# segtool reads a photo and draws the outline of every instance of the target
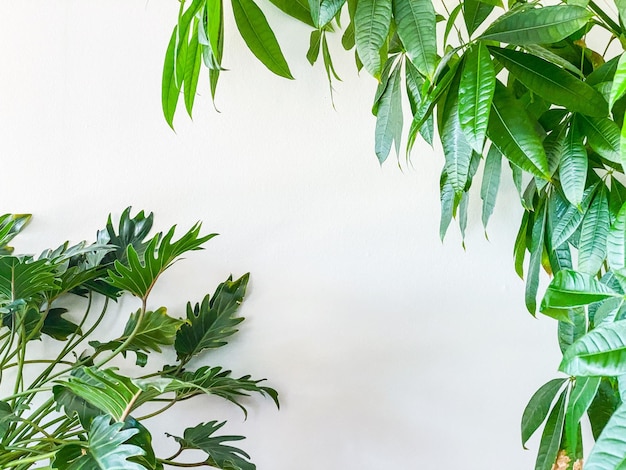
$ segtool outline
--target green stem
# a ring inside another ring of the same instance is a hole
[[[619,37],[622,33],[621,28],[618,24],[607,15],[605,11],[592,0],[589,1],[589,6],[593,12],[605,22],[609,29],[615,36]]]
[[[177,399],[175,398],[168,403],[168,404],[161,408],[153,412],[137,418],[136,417],[137,421],[142,421],[151,418],[160,414],[166,411],[177,403]]]
[[[157,459],[160,463],[172,466],[178,467],[193,468],[203,466],[209,466],[209,465],[206,461],[193,463],[187,463],[175,462],[170,460],[164,459]]]
[[[29,463],[34,463],[43,460],[52,458],[56,455],[57,451],[53,451],[48,453],[30,457],[25,458],[15,461],[11,463],[12,467],[4,467],[7,468],[13,468],[18,465],[28,464]]]

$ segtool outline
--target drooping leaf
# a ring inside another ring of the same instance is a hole
[[[173,130],[173,121],[180,93],[180,87],[177,81],[176,70],[176,47],[178,34],[176,28],[174,28],[166,51],[164,62],[162,78],[162,109],[167,123]]]
[[[192,117],[192,113],[202,61],[202,48],[198,42],[198,34],[196,30],[191,37],[188,48],[185,68],[184,73],[184,98],[186,109],[190,117]]]
[[[583,194],[583,199],[579,208],[570,204],[564,214],[557,220],[552,232],[552,246],[555,248],[559,247],[569,239],[579,227],[594,196],[597,186],[594,185],[587,188]]]
[[[535,466],[535,470],[551,470],[556,460],[562,438],[565,415],[566,391],[563,391],[554,407],[550,413],[543,431],[539,449]]]
[[[65,445],[68,447],[55,455],[51,468],[62,470],[146,470],[143,466],[131,460],[131,458],[144,456],[145,452],[139,447],[126,442],[139,432],[136,428],[123,429],[124,423],[110,422],[110,417],[102,414],[94,419],[88,433],[88,441],[83,443]]]
[[[623,204],[614,222],[611,226],[607,238],[607,260],[610,266],[614,270],[618,270],[626,267],[626,204]]]
[[[301,21],[310,26],[316,26],[313,22],[309,4],[307,0],[268,0],[273,4],[288,15]]]
[[[626,465],[626,441],[624,437],[626,433],[626,405],[622,404],[613,414],[600,435],[592,449],[590,454],[585,464],[585,470],[623,469]]]
[[[535,316],[537,305],[537,294],[539,283],[539,278],[543,253],[544,245],[545,230],[547,221],[547,204],[544,203],[536,215],[532,229],[532,235],[530,249],[530,257],[526,282],[525,297],[526,307],[531,314]]]
[[[612,323],[599,325],[575,343],[565,352],[559,369],[568,374],[579,376],[617,376],[626,373],[626,321],[622,320]]]
[[[115,271],[109,270],[108,282],[115,287],[126,290],[136,296],[143,299],[147,298],[154,284],[160,275],[175,262],[178,257],[187,252],[202,249],[200,246],[217,234],[211,234],[200,237],[201,224],[197,223],[178,240],[172,241],[176,226],[172,227],[164,237],[160,232],[154,236],[146,248],[144,256],[140,257],[131,244],[127,249],[127,256],[128,264],[126,265],[116,259],[115,266]]]
[[[231,0],[235,20],[238,30],[251,52],[271,71],[277,75],[289,79],[294,79],[285,58],[273,32],[267,21],[266,17],[262,11],[253,0]]]
[[[557,5],[537,8],[530,8],[520,9],[504,16],[495,22],[483,33],[482,38],[518,45],[531,44],[544,44],[555,43],[564,39],[582,28],[592,17],[592,13],[583,7],[572,5]]]
[[[483,227],[486,229],[489,219],[492,214],[494,209],[500,182],[501,170],[501,154],[495,146],[491,146],[486,158],[485,163],[480,195],[483,202],[482,213],[482,219]]]
[[[311,16],[316,27],[321,28],[327,25],[338,13],[346,2],[346,0],[309,0],[309,5],[311,12]]]
[[[578,377],[568,399],[565,423],[566,429],[567,442],[570,443],[570,451],[575,454],[575,447],[578,441],[579,425],[580,421],[587,411],[593,400],[600,384],[600,377]]]
[[[535,175],[546,179],[550,178],[548,161],[541,141],[530,118],[520,103],[504,85],[497,81],[494,95],[488,129],[488,136],[501,152],[506,157],[517,166]]]
[[[548,61],[528,53],[502,48],[490,47],[489,50],[500,63],[509,70],[511,74],[533,92],[552,103],[564,106],[571,111],[601,118],[608,114],[608,106],[603,96],[592,87],[556,65]]]
[[[469,143],[475,151],[481,153],[486,135],[496,82],[495,71],[486,46],[480,42],[466,53],[459,88],[459,101],[458,112],[461,127]]]
[[[609,108],[613,108],[615,102],[623,96],[626,91],[626,54],[621,53],[613,80],[609,102]]]
[[[399,62],[390,74],[384,90],[381,96],[376,110],[375,147],[376,155],[381,165],[387,158],[395,142],[396,154],[399,154],[400,143],[403,124],[402,104],[400,87],[401,81],[401,65]]]
[[[552,379],[537,390],[528,403],[523,413],[521,424],[521,428],[522,444],[524,448],[527,442],[545,420],[556,396],[565,383],[567,379],[563,378]]]
[[[613,297],[620,297],[621,295],[609,287],[597,280],[594,276],[579,272],[568,270],[562,270],[557,272],[547,289],[541,305],[541,310],[553,308],[567,309],[586,305]]]
[[[583,220],[581,228],[581,233],[578,245],[578,267],[580,271],[590,274],[596,274],[605,260],[607,247],[607,240],[610,224],[610,220],[606,187],[603,185],[601,189],[596,195],[590,205]]]
[[[397,33],[405,48],[409,59],[421,74],[432,80],[435,69],[435,65],[437,58],[436,28],[435,11],[431,0],[393,0],[393,15],[397,25]]]
[[[67,309],[61,308],[51,308],[48,312],[44,320],[44,323],[41,332],[59,341],[66,341],[70,335],[77,333],[81,333],[79,326],[63,317],[63,314],[67,313]]]
[[[232,282],[232,276],[225,282],[219,285],[212,298],[208,294],[201,303],[192,307],[190,302],[187,306],[187,322],[181,326],[177,333],[174,345],[179,358],[185,362],[195,355],[205,349],[217,348],[226,344],[226,338],[237,332],[236,326],[244,320],[240,317],[233,317],[244,297],[249,275],[247,274]]]
[[[249,461],[250,457],[247,453],[240,449],[233,446],[224,444],[226,442],[239,441],[244,439],[244,437],[231,435],[225,436],[214,436],[214,433],[220,429],[226,422],[222,422],[212,421],[207,423],[203,423],[191,428],[185,430],[182,438],[169,435],[175,439],[183,449],[196,449],[204,451],[208,456],[206,461],[208,465],[217,468],[227,470],[255,470],[256,466]]]
[[[440,212],[440,225],[439,230],[440,234],[440,238],[443,242],[445,235],[453,217],[454,211],[456,192],[452,185],[448,180],[447,174],[443,170],[440,180],[440,203],[441,207]]]
[[[568,201],[574,206],[580,209],[584,194],[587,177],[587,167],[588,165],[586,149],[583,143],[583,138],[578,126],[575,118],[563,136],[559,146],[561,154],[559,172],[562,189]]]
[[[524,212],[515,242],[514,247],[514,260],[515,270],[519,277],[523,279],[524,277],[524,273],[523,268],[525,255],[527,247],[527,232],[529,224],[529,220],[533,217],[531,211],[524,211]]]
[[[579,115],[579,123],[581,124],[583,133],[587,136],[589,146],[601,156],[611,162],[621,164],[620,135],[620,129],[610,118],[596,118]]]
[[[355,38],[357,53],[365,68],[375,78],[379,79],[382,68],[380,50],[387,38],[390,26],[392,14],[392,0],[360,0],[357,4],[354,20],[355,28]]]
[[[312,31],[311,32],[309,44],[309,48],[306,55],[307,59],[311,65],[314,65],[317,60],[319,56],[320,49],[322,36],[322,31],[317,29]]]

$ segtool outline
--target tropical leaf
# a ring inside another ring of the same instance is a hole
[[[393,0],[393,14],[397,27],[397,33],[405,48],[409,59],[421,74],[431,79],[433,78],[437,56],[436,27],[435,11],[431,0]]]
[[[561,156],[560,160],[559,173],[563,191],[568,201],[580,210],[584,194],[587,177],[587,168],[588,164],[586,148],[583,143],[583,136],[580,131],[575,117],[566,132],[563,135],[562,139],[559,143],[559,147]]]
[[[483,33],[482,38],[516,45],[535,44],[547,44],[559,42],[577,31],[587,24],[592,19],[592,13],[583,7],[572,5],[557,5],[538,8],[530,8],[520,9],[504,16],[497,20]]]
[[[89,429],[91,423],[94,418],[105,413],[105,412],[74,393],[69,389],[61,385],[55,385],[53,388],[53,394],[56,406],[56,411],[63,410],[67,416],[71,418],[77,417],[84,429]]]
[[[187,112],[190,117],[192,117],[192,113],[202,61],[202,48],[198,41],[198,33],[197,29],[191,37],[188,47],[186,61],[186,65],[184,71],[184,99]]]
[[[596,118],[579,115],[579,123],[581,124],[583,133],[587,136],[589,146],[602,157],[611,162],[621,164],[620,135],[620,129],[610,118]]]
[[[153,237],[147,246],[143,257],[140,257],[132,245],[127,246],[127,256],[128,264],[126,265],[117,260],[115,262],[115,271],[109,270],[108,282],[115,287],[126,290],[136,296],[145,300],[149,294],[154,284],[160,275],[175,262],[177,258],[186,252],[201,249],[201,245],[217,234],[212,234],[200,236],[201,223],[197,223],[178,240],[172,241],[176,227],[172,227],[164,237],[160,232]]]
[[[609,108],[612,109],[616,101],[622,97],[626,92],[626,54],[622,53],[620,56],[615,74],[613,79],[609,102]]]
[[[565,383],[567,379],[562,378],[552,379],[537,390],[528,403],[523,413],[521,424],[521,428],[522,444],[524,448],[527,442],[545,420],[548,414],[554,399]]]
[[[102,415],[93,419],[88,435],[88,441],[80,444],[68,444],[57,452],[52,463],[52,468],[60,470],[145,470],[144,466],[129,459],[142,456],[146,453],[139,447],[126,442],[139,432],[136,428],[123,429],[124,423],[110,422],[110,416]]]
[[[182,438],[167,434],[172,437],[178,442],[182,449],[195,449],[204,451],[208,456],[206,462],[209,465],[216,468],[228,470],[255,470],[256,466],[249,461],[250,456],[242,450],[233,446],[224,444],[226,442],[239,441],[245,438],[242,436],[214,436],[214,433],[220,429],[226,422],[210,421],[185,430]]]
[[[62,317],[68,310],[64,308],[52,308],[47,312],[41,332],[59,341],[66,341],[70,335],[77,333],[81,335],[81,331],[78,325]]]
[[[494,9],[494,5],[478,0],[466,0],[462,2],[464,21],[469,35],[471,36],[476,30],[488,17]]]
[[[387,38],[390,26],[392,14],[392,0],[359,0],[354,17],[356,50],[361,61],[366,70],[375,78],[380,79],[381,69],[382,68],[380,51]]]
[[[565,424],[567,441],[570,446],[570,453],[576,453],[575,447],[578,441],[579,427],[580,421],[587,411],[593,400],[596,395],[601,380],[600,377],[578,377],[571,391],[567,405]]]
[[[599,325],[575,343],[567,350],[559,367],[561,371],[571,375],[580,376],[617,376],[626,373],[626,319],[612,323]]]
[[[626,432],[626,404],[623,404],[614,412],[592,449],[590,454],[585,463],[585,470],[597,470],[622,469],[626,464],[626,440],[623,439]]]
[[[492,105],[491,116],[488,127],[488,136],[501,152],[506,157],[517,166],[535,175],[545,179],[550,179],[549,167],[546,154],[540,139],[536,132],[532,121],[519,101],[515,99],[511,92],[499,82],[497,81]]]
[[[176,72],[176,49],[178,34],[175,26],[169,41],[165,56],[162,77],[162,108],[165,119],[169,126],[174,130],[173,121],[177,106],[180,93],[180,85],[178,82]]]
[[[577,340],[587,332],[587,316],[584,307],[577,307],[567,310],[567,319],[558,323],[558,332],[559,346],[562,353],[563,353]]]
[[[483,227],[486,229],[489,219],[493,212],[500,182],[501,172],[501,163],[502,157],[500,152],[495,146],[491,146],[485,160],[484,170],[480,194],[483,203],[482,212],[482,219]]]
[[[57,267],[46,259],[42,259],[35,261],[30,258],[7,256],[0,256],[0,305],[5,305],[19,299],[23,299],[27,301],[35,297],[41,297],[44,293],[55,289],[57,285],[56,271]]]
[[[301,21],[311,26],[316,26],[313,22],[309,4],[307,0],[268,0],[273,4],[288,15]]]
[[[5,214],[0,216],[0,255],[9,255],[13,252],[13,248],[8,246],[12,239],[23,230],[24,227],[31,221],[31,214]]]
[[[10,405],[4,401],[0,401],[0,439],[4,438],[12,422],[18,421],[14,413]]]
[[[526,282],[525,297],[526,308],[534,316],[536,311],[537,294],[539,282],[539,277],[541,266],[544,247],[545,231],[547,220],[547,204],[545,204],[537,212],[531,232],[530,257]]]
[[[293,79],[287,63],[281,49],[271,28],[268,23],[266,18],[262,11],[253,0],[231,0],[235,20],[238,29],[242,37],[250,50],[270,71],[284,78]]]
[[[565,401],[567,392],[563,391],[554,407],[550,413],[543,431],[536,462],[535,466],[535,470],[551,470],[557,457],[562,437],[565,415]]]
[[[615,220],[609,230],[607,238],[607,260],[612,270],[618,270],[626,267],[626,203],[622,205],[622,206]]]
[[[153,226],[154,214],[150,213],[146,216],[143,210],[131,217],[131,207],[127,207],[121,214],[117,230],[113,225],[112,217],[109,213],[107,223],[104,229],[98,232],[98,242],[108,244],[115,247],[115,251],[105,257],[105,264],[111,263],[116,259],[123,263],[127,261],[126,255],[128,246],[131,245],[139,256],[143,256],[148,244],[145,240]]]
[[[459,100],[458,111],[461,128],[469,143],[476,152],[482,152],[488,124],[496,82],[495,71],[487,49],[481,41],[466,53],[459,88]]]
[[[313,22],[317,28],[322,28],[328,24],[340,11],[343,6],[346,2],[346,0],[309,0],[309,5]]]
[[[594,185],[587,188],[583,194],[583,197],[579,208],[570,204],[564,214],[559,217],[552,231],[552,247],[557,248],[570,239],[579,227],[590,204],[593,199],[597,185]]]
[[[377,106],[376,113],[377,118],[375,132],[375,151],[378,159],[381,164],[386,160],[395,141],[395,146],[396,154],[399,154],[400,143],[403,124],[402,104],[400,87],[401,81],[401,65],[399,61],[396,66],[390,74]]]
[[[590,205],[586,213],[582,223],[580,237],[578,245],[578,270],[590,274],[594,274],[598,272],[606,257],[607,245],[607,239],[610,226],[610,220],[606,187],[603,185],[601,189],[596,195]]]
[[[243,299],[250,274],[246,274],[233,282],[230,276],[227,281],[219,285],[212,298],[208,295],[204,298],[201,304],[197,304],[192,309],[191,302],[187,306],[187,322],[181,326],[177,333],[174,345],[179,358],[184,362],[205,349],[217,348],[226,344],[226,338],[237,332],[236,326],[245,319],[233,317]]]
[[[541,310],[557,308],[558,309],[567,309],[586,305],[613,297],[622,297],[619,293],[599,281],[591,275],[570,270],[562,270],[557,272],[547,289],[541,305]]]

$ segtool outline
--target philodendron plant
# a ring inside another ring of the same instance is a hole
[[[441,179],[441,237],[445,235],[453,217],[458,219],[463,236],[467,225],[470,188],[481,172],[482,221],[485,227],[494,209],[503,167],[507,162],[524,211],[514,247],[515,270],[526,280],[525,304],[531,314],[543,313],[558,322],[558,341],[564,357],[558,369],[566,375],[542,386],[531,400],[522,417],[522,444],[544,424],[535,468],[580,468],[583,451],[581,420],[587,414],[595,443],[585,465],[586,469],[626,469],[626,188],[623,181],[626,162],[626,53],[626,0],[609,0],[600,6],[593,0],[569,0],[565,2],[512,0],[455,0],[436,2],[429,0],[270,0],[276,7],[310,27],[310,46],[305,56],[313,65],[321,56],[329,81],[337,78],[331,57],[331,36],[340,33],[343,48],[354,51],[357,67],[363,68],[379,82],[372,110],[376,117],[375,152],[382,165],[394,147],[398,156],[403,132],[403,92],[410,103],[411,122],[406,139],[408,155],[419,135],[432,145],[438,133],[444,157]],[[166,120],[171,126],[180,95],[191,115],[203,62],[209,70],[209,85],[213,95],[224,66],[224,0],[180,0],[180,11],[165,58],[162,101]],[[254,0],[230,0],[235,24],[250,50],[270,71],[287,78],[293,77],[267,19]],[[542,269],[552,279],[542,301],[537,301]]]
[[[199,413],[197,419],[205,421],[170,436],[179,449],[172,455],[161,455],[154,449],[147,420],[162,413],[175,413],[177,403],[208,394],[223,398],[245,410],[242,400],[252,394],[268,396],[279,406],[276,391],[247,375],[237,378],[221,367],[201,365],[208,350],[224,346],[244,319],[235,315],[245,295],[248,274],[234,280],[230,277],[197,304],[189,303],[182,318],[150,303],[150,294],[160,276],[185,253],[201,249],[215,234],[201,235],[199,223],[175,240],[175,228],[149,237],[154,215],[141,212],[132,217],[129,208],[122,213],[117,230],[110,219],[94,243],[65,244],[36,256],[15,254],[8,244],[29,220],[30,216],[8,214],[0,217],[0,392],[0,469],[136,470],[207,466],[228,470],[252,470],[256,468],[245,452],[228,442],[242,440],[242,436],[219,434],[223,424]],[[106,308],[123,295],[135,296],[141,306],[128,314],[124,330],[117,336],[102,327],[104,319],[120,312]],[[161,352],[173,348],[177,359],[172,365],[162,365]],[[133,373],[122,372],[113,365],[121,358],[127,370],[126,358],[135,360]],[[193,449],[194,461],[186,455]]]

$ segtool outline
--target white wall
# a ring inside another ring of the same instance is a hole
[[[373,118],[369,112],[375,84],[368,76],[357,77],[351,55],[333,47],[343,82],[336,85],[334,112],[321,64],[312,69],[303,57],[308,44],[307,28],[284,18],[264,3],[297,79],[291,82],[273,77],[246,50],[229,17],[224,74],[217,101],[221,114],[214,112],[206,85],[202,85],[193,124],[180,112],[174,134],[165,124],[160,111],[160,80],[163,55],[178,7],[174,0],[101,0],[95,1],[52,0],[0,3],[0,153],[3,165],[2,212],[34,212],[34,221],[17,243],[17,249],[35,251],[69,240],[92,239],[110,211],[117,215],[128,205],[154,211],[158,229],[177,223],[186,228],[198,219],[222,235],[167,274],[152,301],[180,314],[186,300],[198,300],[229,274],[253,273],[249,295],[242,312],[247,318],[240,335],[208,361],[268,379],[281,392],[282,410],[276,411],[268,401],[252,400],[247,423],[235,408],[209,400],[152,422],[162,455],[176,446],[161,433],[177,433],[201,420],[229,418],[228,432],[248,435],[243,445],[261,470],[318,470],[403,468],[530,469],[538,446],[522,451],[518,425],[524,404],[537,387],[555,375],[559,359],[553,320],[532,318],[523,307],[523,283],[513,274],[512,246],[520,214],[514,191],[507,178],[486,241],[480,222],[480,205],[473,202],[465,252],[455,226],[443,245],[438,238],[438,180],[442,153],[421,145],[413,154],[414,169],[400,171],[393,160],[380,169],[373,153]],[[122,304],[127,311],[136,306],[130,300]]]

